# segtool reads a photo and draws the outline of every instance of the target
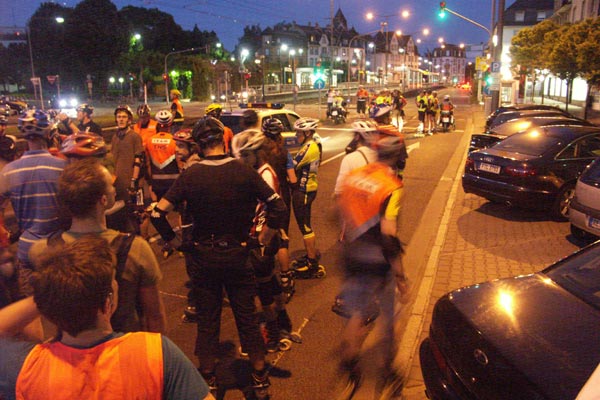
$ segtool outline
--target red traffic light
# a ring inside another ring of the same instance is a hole
[[[249,80],[251,77],[251,73],[246,73],[244,76],[245,80]]]
[[[440,8],[444,9],[445,7],[446,9],[446,3],[445,1],[441,1],[440,4]]]
[[[164,74],[162,75],[163,81],[168,81],[168,79],[169,79],[167,74]]]

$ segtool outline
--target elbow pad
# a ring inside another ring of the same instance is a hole
[[[174,239],[176,235],[166,218],[168,212],[160,209],[157,205],[150,211],[150,220],[152,224],[159,234],[164,241],[168,242]]]
[[[382,235],[381,241],[383,253],[388,261],[404,253],[403,245],[400,241],[396,236],[386,235]]]
[[[145,164],[145,152],[143,152],[136,154],[134,157],[134,167],[140,167]]]

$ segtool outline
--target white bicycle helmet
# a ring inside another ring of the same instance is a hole
[[[378,104],[374,106],[369,110],[369,117],[372,118],[377,118],[382,116],[390,112],[391,112],[392,108],[390,105],[384,104]]]
[[[366,120],[360,120],[352,123],[351,127],[354,133],[357,133],[367,141],[372,141],[377,139],[378,135],[378,127],[374,122]]]
[[[171,112],[167,110],[160,110],[156,113],[155,117],[156,121],[160,124],[164,126],[167,126],[171,124],[173,120],[173,116]]]
[[[314,118],[299,118],[294,124],[294,129],[298,131],[314,131],[316,130],[318,126],[319,120]]]
[[[263,144],[266,137],[263,133],[257,130],[247,130],[235,135],[232,141],[232,150],[233,154],[236,158],[240,158],[244,152],[252,152],[260,149]]]

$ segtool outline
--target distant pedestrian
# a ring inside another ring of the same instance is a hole
[[[172,89],[170,92],[171,101],[172,101],[170,109],[173,116],[173,123],[171,126],[171,133],[174,133],[180,130],[183,125],[184,119],[184,113],[183,106],[180,99],[182,95],[180,91],[176,89]]]

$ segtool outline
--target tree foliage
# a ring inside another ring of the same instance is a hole
[[[545,20],[531,28],[523,29],[513,37],[510,48],[510,55],[514,64],[518,64],[525,67],[531,71],[538,69],[548,69],[547,54],[550,52],[549,43],[544,40],[546,33],[553,32],[559,27],[556,23],[550,20]]]

